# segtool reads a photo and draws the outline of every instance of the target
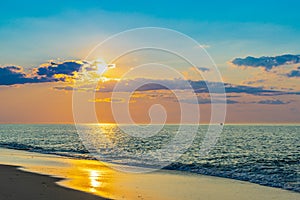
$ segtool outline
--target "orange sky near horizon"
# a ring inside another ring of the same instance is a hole
[[[53,85],[62,85],[59,83],[44,83],[40,84],[28,84],[11,87],[0,87],[1,94],[0,105],[1,114],[0,117],[0,123],[73,123],[72,104],[72,91],[66,91],[53,89]],[[300,117],[297,110],[293,110],[293,107],[299,105],[299,100],[286,105],[276,105],[254,104],[227,104],[227,110],[226,123],[300,123]],[[138,123],[149,123],[149,119],[148,110],[151,105],[156,104],[161,104],[166,108],[168,117],[167,123],[179,123],[180,115],[180,110],[177,103],[164,98],[151,99],[151,94],[144,94],[143,97],[134,99],[130,104],[130,112],[134,121]],[[111,103],[106,101],[111,97],[111,93],[106,93],[98,93],[96,96],[97,99],[103,99],[103,101],[93,102],[89,102],[96,105],[96,109],[98,118],[98,123],[115,123],[111,110]],[[200,112],[201,116],[200,123],[209,123],[210,113],[210,104],[200,104]]]

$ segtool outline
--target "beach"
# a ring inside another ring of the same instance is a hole
[[[54,178],[49,176],[41,175],[33,173],[25,172],[17,169],[16,167],[4,165],[0,165],[0,173],[1,179],[0,184],[1,190],[0,195],[0,199],[6,200],[27,199],[33,199],[50,200],[54,199],[61,200],[65,199],[80,200],[99,200],[106,199],[90,194],[86,193],[63,187],[58,186],[56,183],[62,179]]]
[[[0,199],[16,200],[17,199],[88,199],[156,199],[161,200],[165,199],[169,200],[174,199],[209,199],[213,200],[222,199],[243,199],[247,200],[254,199],[280,199],[295,200],[300,198],[300,194],[298,193],[276,188],[268,187],[241,181],[234,180],[174,171],[164,170],[143,174],[135,174],[116,171],[100,161],[75,159],[59,156],[36,153],[17,150],[3,149],[3,147],[0,151],[1,164],[0,169],[1,178],[0,183],[2,189],[0,192]]]
[[[166,200],[300,200],[300,46],[299,1],[242,1],[238,2],[220,1],[109,1],[91,0],[47,1],[25,0],[21,1],[2,1],[0,16],[0,166],[0,200]]]

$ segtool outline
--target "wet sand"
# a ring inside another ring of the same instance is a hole
[[[77,200],[101,200],[105,199],[98,196],[75,190],[59,186],[55,183],[62,180],[58,178],[49,177],[45,175],[41,175],[18,170],[17,167],[10,166],[4,165],[0,165],[0,200],[25,200],[29,199],[50,200],[56,199],[57,200],[64,200],[68,199]]]

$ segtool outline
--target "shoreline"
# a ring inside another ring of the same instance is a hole
[[[200,197],[206,199],[229,199],[267,199],[300,199],[300,194],[295,192],[260,185],[231,179],[200,175],[181,172],[168,170],[162,170],[155,172],[144,174],[132,174],[115,171],[99,161],[74,159],[62,157],[63,156],[48,155],[17,150],[5,149],[0,148],[0,164],[15,166],[20,166],[19,171],[30,172],[45,175],[56,180],[55,185],[60,188],[68,188],[72,190],[79,191],[110,199],[192,199],[199,199]],[[9,178],[17,172],[13,171]],[[27,175],[33,178],[37,175]],[[0,166],[0,174],[3,171]],[[2,185],[6,183],[1,182],[2,178],[0,181]]]
[[[224,176],[218,175],[202,174],[200,173],[183,170],[168,168],[164,168],[159,171],[163,171],[169,174],[183,174],[189,176],[206,176],[214,178],[218,178],[232,180],[244,182],[272,188],[282,189],[282,190],[294,192],[300,194],[300,192],[296,191],[296,190],[273,186],[271,185],[258,183],[237,178],[232,178]],[[123,168],[122,165],[110,163],[106,163],[102,161],[98,161],[97,159],[93,159],[82,156],[72,156],[59,153],[42,152],[36,151],[28,151],[28,150],[12,148],[0,146],[0,153],[2,149],[3,150],[7,150],[16,151],[22,152],[26,154],[35,154],[44,155],[44,157],[57,157],[72,160],[86,160],[87,162],[94,161],[105,164],[106,166],[111,165],[118,165],[120,166],[115,168]],[[0,164],[1,166],[1,162],[0,160]]]

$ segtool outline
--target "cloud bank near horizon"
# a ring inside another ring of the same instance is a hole
[[[119,86],[118,92],[129,92],[135,89],[138,91],[165,90],[193,90],[196,94],[207,93],[222,93],[226,92],[226,94],[248,94],[258,96],[269,96],[292,95],[300,95],[300,91],[285,91],[273,89],[267,89],[263,87],[247,85],[243,85],[217,82],[209,82],[202,80],[165,79],[159,80],[155,80],[143,78],[131,79],[118,81],[114,79],[107,80],[101,84],[101,88],[98,89],[97,92],[112,92],[117,82]],[[75,89],[68,81],[74,78],[75,75],[86,62],[81,60],[64,60],[66,61],[55,63],[56,62],[51,62],[40,65],[39,67],[33,68],[31,72],[26,73],[22,67],[18,66],[10,66],[0,67],[0,85],[10,86],[17,84],[42,83],[60,82],[69,84],[68,85],[53,87],[57,90],[65,90],[69,91]],[[263,66],[267,69],[270,69],[274,66],[278,66],[283,63],[293,63],[300,62],[300,56],[294,55],[282,55],[284,56],[264,57],[252,59],[247,58],[238,60],[235,59],[237,63],[249,66]],[[291,72],[285,76],[287,77],[300,77],[300,66]]]
[[[174,80],[166,79],[158,80],[142,78],[136,78],[134,79],[130,79],[118,81],[116,80],[109,80],[101,83],[101,87],[97,88],[81,87],[80,90],[100,92],[125,92],[140,91],[138,92],[147,91],[153,91],[174,90],[191,91],[197,94],[220,94],[224,93],[229,94],[246,94],[258,96],[271,96],[294,95],[300,95],[300,92],[296,91],[286,91],[270,89],[265,89],[262,87],[257,87],[241,85],[236,85],[228,83],[214,82],[207,82],[203,80],[193,81],[194,80],[172,79]],[[60,90],[64,90],[69,91],[79,89],[69,85],[67,86],[58,86],[53,89]],[[114,87],[118,84],[117,88]]]

